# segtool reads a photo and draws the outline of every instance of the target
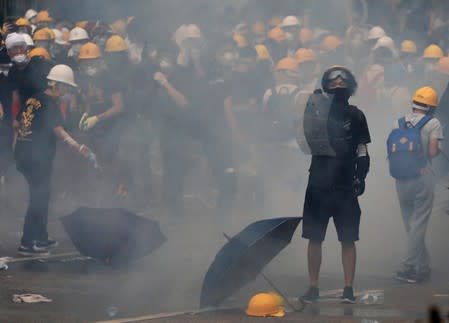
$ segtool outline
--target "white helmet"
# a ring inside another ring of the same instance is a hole
[[[191,24],[186,27],[186,38],[201,38],[202,36],[201,30],[200,30],[198,26],[194,24]]]
[[[182,42],[188,37],[186,37],[187,31],[187,25],[183,24],[176,30],[173,36],[173,39],[178,46],[181,46]]]
[[[281,27],[286,27],[301,26],[300,21],[296,16],[292,16],[292,15],[284,18],[280,26]]]
[[[34,42],[31,36],[27,34],[23,33],[22,36],[24,38],[25,42],[28,47],[32,47],[34,46]]]
[[[50,73],[46,76],[48,80],[62,83],[67,84],[74,87],[78,87],[74,80],[74,74],[72,69],[68,66],[63,64],[58,64],[60,65],[56,65],[48,72]]]
[[[53,32],[55,36],[55,40],[53,41],[57,44],[62,45],[68,45],[68,42],[65,41],[63,34],[59,29],[52,29]]]
[[[379,38],[373,48],[373,50],[375,50],[381,47],[389,48],[393,53],[396,51],[395,46],[393,39],[387,36],[382,36],[384,37]]]
[[[6,37],[5,44],[6,48],[9,49],[15,46],[26,46],[26,42],[24,38],[23,34],[16,33],[14,32],[15,33],[11,33]]]
[[[89,38],[87,31],[85,29],[78,27],[74,27],[70,32],[69,36],[69,40],[70,42],[80,40],[88,40]]]
[[[37,12],[33,9],[28,9],[25,13],[24,17],[29,20],[36,16],[37,16]]]
[[[378,39],[384,36],[386,36],[386,34],[383,28],[379,26],[375,26],[370,29],[368,33],[368,39]]]

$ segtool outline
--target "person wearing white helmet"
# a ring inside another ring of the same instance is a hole
[[[80,49],[83,45],[89,41],[89,36],[86,30],[80,27],[75,27],[70,31],[69,36],[69,41],[71,45],[71,47],[68,53],[68,56],[75,59],[79,56]]]
[[[33,9],[28,9],[25,13],[24,17],[31,23],[32,33],[35,31],[36,27],[36,23],[37,11]]]
[[[296,51],[299,47],[300,43],[299,36],[301,25],[299,18],[291,15],[284,18],[280,26],[284,30],[287,43],[288,50],[287,55],[292,57]]]
[[[371,49],[375,45],[378,39],[384,36],[386,36],[386,34],[383,28],[379,26],[373,26],[368,32],[367,39],[368,45]]]
[[[43,90],[35,93],[27,98],[24,108],[18,116],[18,126],[16,130],[16,140],[14,154],[18,171],[22,173],[29,187],[29,204],[26,212],[22,238],[18,253],[23,256],[48,255],[50,248],[57,246],[58,242],[49,238],[47,228],[48,211],[50,196],[50,186],[52,170],[52,164],[55,156],[58,139],[82,156],[95,162],[95,156],[87,146],[79,144],[63,128],[63,122],[59,106],[61,100],[69,95],[76,86],[72,69],[66,65],[56,65],[51,69],[46,77],[47,85]]]
[[[31,36],[27,34],[22,34],[23,37],[26,43],[28,51],[29,51],[35,47],[34,41],[33,40]]]
[[[53,32],[55,36],[54,42],[50,44],[49,52],[54,61],[58,63],[62,63],[66,62],[70,46],[69,42],[65,41],[63,34],[59,29],[52,29]]]

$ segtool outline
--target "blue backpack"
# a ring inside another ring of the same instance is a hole
[[[419,177],[421,174],[421,169],[424,168],[428,160],[427,155],[423,150],[421,139],[421,129],[433,117],[429,115],[425,115],[414,127],[410,122],[406,122],[404,117],[398,120],[399,128],[393,129],[389,135],[387,141],[387,150],[389,162],[389,168],[391,176],[397,179],[405,180]]]

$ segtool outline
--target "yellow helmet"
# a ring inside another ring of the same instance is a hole
[[[117,35],[113,35],[107,39],[105,46],[105,52],[120,52],[127,51],[128,47],[125,41],[121,36]]]
[[[425,49],[423,53],[422,58],[438,58],[438,59],[444,56],[444,54],[442,50],[438,45],[432,44]]]
[[[89,42],[81,46],[78,58],[82,60],[83,59],[95,59],[101,57],[101,50],[95,43]]]
[[[261,44],[258,44],[254,46],[257,53],[257,59],[260,61],[268,60],[272,57],[271,56],[268,49],[265,45]]]
[[[302,44],[309,42],[312,40],[313,40],[313,31],[309,28],[303,27],[305,28],[301,28],[299,35],[299,38]]]
[[[119,19],[110,24],[112,31],[118,34],[123,35],[126,33],[127,26],[127,22],[123,19]]]
[[[258,293],[251,298],[248,304],[246,312],[247,316],[264,317],[281,317],[285,316],[285,312],[283,307],[278,305],[279,301],[273,294],[267,293]]]
[[[33,49],[28,53],[29,58],[31,59],[31,58],[40,56],[47,60],[49,60],[51,59],[50,55],[46,49],[44,48],[37,47]]]
[[[449,57],[444,57],[440,58],[437,64],[437,71],[439,71],[441,73],[449,75]]]
[[[281,42],[285,40],[286,38],[285,32],[279,27],[275,27],[268,32],[268,38],[276,41],[277,42]]]
[[[56,38],[55,34],[53,30],[47,27],[43,28],[42,29],[46,31],[50,37],[50,40],[54,40]]]
[[[50,16],[48,11],[47,10],[43,10],[39,12],[36,17],[36,21],[37,23],[44,22],[53,22],[53,18],[51,17]]]
[[[310,61],[314,61],[316,60],[316,56],[314,51],[312,49],[308,48],[300,48],[296,51],[295,56],[295,57],[298,63],[300,64],[304,62]]]
[[[31,25],[28,19],[24,18],[20,18],[16,20],[15,24],[20,27],[26,26],[27,27],[31,27]]]
[[[404,53],[417,53],[417,48],[416,43],[410,40],[404,40],[401,44],[400,51]]]
[[[332,51],[337,50],[335,49],[344,43],[337,37],[333,35],[328,35],[330,36],[325,37],[321,43],[321,49],[325,51]]]
[[[278,62],[276,65],[275,70],[286,70],[294,72],[297,72],[298,70],[298,63],[296,59],[289,57],[285,57],[278,61]]]
[[[243,35],[238,33],[234,33],[233,35],[233,39],[236,44],[238,48],[244,48],[248,46],[248,44],[247,40]]]
[[[44,28],[37,30],[33,35],[33,39],[34,41],[51,40],[51,37],[47,29],[48,28]]]
[[[413,102],[413,108],[419,109],[427,111],[431,108],[436,108],[438,104],[438,95],[436,91],[432,88],[428,86],[425,86],[418,89],[417,89],[412,98]]]
[[[265,25],[261,22],[257,22],[252,25],[252,31],[254,35],[259,36],[264,36],[266,31],[265,29]]]

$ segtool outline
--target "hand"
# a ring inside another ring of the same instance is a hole
[[[365,189],[365,181],[361,179],[357,178],[353,180],[353,191],[356,197],[360,196],[364,193]]]
[[[97,116],[93,116],[86,118],[82,124],[82,130],[84,130],[84,131],[92,129],[96,124],[99,120]]]
[[[160,83],[162,85],[166,83],[167,81],[166,75],[160,72],[156,72],[153,77],[153,79]]]
[[[79,151],[79,152],[82,156],[87,158],[91,153],[92,155],[92,150],[91,152],[90,148],[83,144],[83,145],[80,146]]]

